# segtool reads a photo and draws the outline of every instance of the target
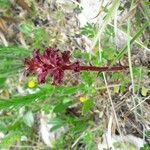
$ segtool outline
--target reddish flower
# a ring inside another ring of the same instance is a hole
[[[48,74],[49,75],[53,78],[53,84],[56,85],[60,84],[62,81],[64,75],[64,71],[67,70],[72,70],[76,72],[85,71],[95,71],[102,72],[107,71],[105,72],[112,71],[117,71],[122,70],[128,68],[128,66],[109,67],[104,67],[86,66],[81,66],[79,61],[73,62],[73,64],[70,60],[70,53],[69,51],[59,52],[60,51],[54,48],[46,48],[43,54],[40,54],[39,50],[35,50],[33,53],[33,57],[31,58],[26,58],[24,62],[26,68],[25,71],[27,75],[32,74],[37,74],[39,83],[44,83]]]
[[[49,74],[52,78],[53,76],[53,84],[58,85],[62,81],[64,74],[64,70],[69,69],[70,67],[75,71],[79,70],[79,62],[78,62],[71,64],[70,60],[70,53],[69,51],[65,51],[62,53],[60,53],[57,49],[51,48],[46,48],[43,55],[41,54],[40,54],[39,50],[35,50],[33,53],[33,57],[31,59],[27,58],[25,60],[26,71],[27,75],[30,74],[36,74],[38,75],[38,79],[39,83],[44,83],[47,75]]]

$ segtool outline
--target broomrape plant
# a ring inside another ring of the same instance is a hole
[[[43,54],[40,54],[39,50],[35,50],[33,53],[32,58],[26,58],[24,62],[25,66],[25,71],[26,75],[33,74],[37,74],[39,83],[45,83],[46,78],[49,74],[53,79],[53,85],[59,85],[62,81],[64,74],[65,70],[71,70],[75,72],[86,71],[108,72],[115,71],[119,71],[124,70],[128,68],[128,66],[124,66],[106,67],[97,67],[90,65],[92,66],[82,66],[80,62],[78,60],[74,62],[71,62],[70,58],[71,56],[69,51],[60,52],[58,49],[52,48],[46,48]]]

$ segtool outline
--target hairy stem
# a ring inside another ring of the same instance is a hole
[[[80,71],[92,71],[105,72],[109,72],[118,71],[125,70],[130,67],[126,66],[122,66],[112,67],[102,67],[88,66],[80,66],[79,69],[80,67]],[[72,67],[70,66],[64,66],[63,69],[66,70],[72,70]]]

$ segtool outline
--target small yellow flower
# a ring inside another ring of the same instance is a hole
[[[30,88],[34,88],[35,86],[36,85],[34,80],[30,80],[28,83],[28,87]]]
[[[80,102],[84,103],[85,102],[88,100],[86,97],[81,97],[79,98]]]

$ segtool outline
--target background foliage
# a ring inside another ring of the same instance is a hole
[[[69,26],[68,12],[73,15],[69,18],[75,18],[74,16],[81,12],[83,8],[77,3],[56,3],[54,4],[50,1],[22,0],[24,1],[16,0],[13,2],[9,0],[0,0],[0,94],[0,132],[4,137],[0,139],[0,148],[12,149],[19,148],[21,149],[26,148],[46,148],[47,146],[43,143],[42,138],[39,134],[41,114],[44,113],[47,118],[47,124],[52,126],[50,132],[54,133],[63,127],[66,131],[60,134],[53,144],[53,149],[77,149],[96,150],[98,143],[100,143],[103,135],[107,129],[109,117],[115,109],[119,122],[124,121],[125,115],[129,122],[125,122],[122,131],[140,137],[146,136],[146,144],[140,149],[145,150],[149,149],[149,133],[148,129],[142,128],[144,120],[150,122],[149,114],[150,86],[149,73],[150,75],[149,42],[149,38],[150,10],[148,1],[126,1],[122,2],[115,0],[109,5],[101,8],[97,18],[102,11],[104,15],[103,19],[104,23],[99,27],[99,23],[87,23],[82,29],[73,20]],[[84,65],[104,66],[121,65],[129,65],[129,70],[122,72],[107,73],[85,72],[73,74],[67,71],[62,85],[56,87],[50,84],[52,79],[48,78],[46,84],[39,85],[35,76],[26,77],[24,74],[24,59],[31,56],[33,49],[39,49],[43,51],[45,47],[57,47],[62,51],[70,49],[72,55],[72,59],[78,59]],[[81,39],[84,37],[88,38],[94,42],[92,54],[86,51],[83,43],[75,41],[77,34]],[[126,42],[120,47],[116,40],[116,30],[126,35]],[[114,14],[116,10],[125,16],[119,21],[117,27],[114,23],[117,19]],[[34,81],[36,86],[31,89],[27,86],[30,81]],[[114,118],[114,134],[119,132]],[[111,102],[109,95],[113,98],[114,107]],[[123,106],[122,101],[128,100]],[[80,99],[82,98],[86,100],[83,103]],[[131,131],[127,128],[134,128]],[[130,115],[126,115],[129,111]],[[135,118],[138,117],[138,122]],[[134,121],[134,127],[132,126]],[[137,105],[140,104],[139,108]]]

